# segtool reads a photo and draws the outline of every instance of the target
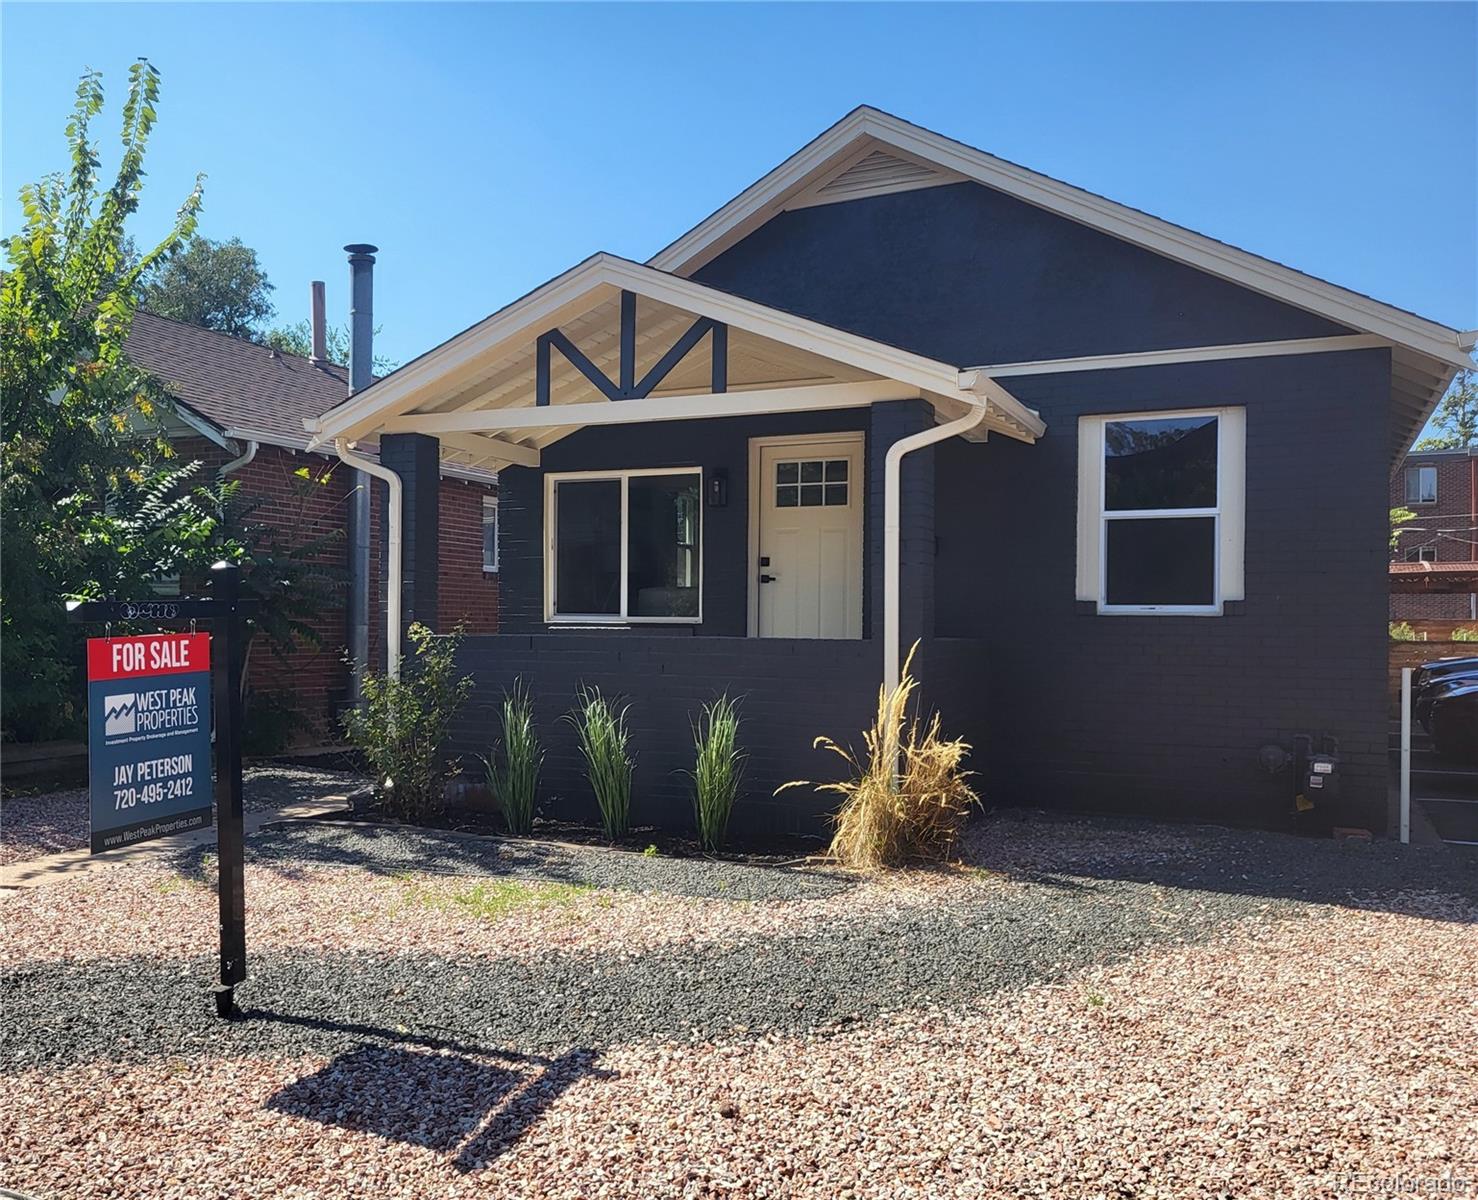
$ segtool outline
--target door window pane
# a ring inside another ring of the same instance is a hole
[[[698,474],[632,476],[627,483],[628,555],[628,615],[636,617],[693,617],[698,616],[701,482]]]
[[[1216,508],[1217,502],[1217,417],[1207,416],[1110,421],[1105,424],[1105,506],[1108,511]]]
[[[1216,520],[1209,517],[1117,519],[1107,521],[1106,542],[1107,564],[1105,602],[1109,605],[1210,606],[1215,603]]]
[[[621,480],[582,480],[558,482],[555,487],[556,521],[556,583],[555,612],[562,614],[591,615],[620,615],[621,523]]]

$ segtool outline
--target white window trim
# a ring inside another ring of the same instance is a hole
[[[1438,500],[1438,489],[1439,483],[1437,466],[1430,464],[1419,464],[1408,466],[1405,470],[1404,480],[1409,480],[1414,472],[1417,480],[1417,499],[1407,498],[1404,502],[1408,504],[1435,504]],[[1433,484],[1432,497],[1429,501],[1421,499],[1421,474],[1425,471],[1431,472]]]
[[[1245,598],[1245,407],[1228,407],[1173,410],[1153,410],[1085,416],[1078,420],[1078,539],[1076,599],[1095,603],[1101,615],[1165,615],[1222,616],[1226,601]],[[1134,510],[1105,515],[1105,430],[1108,422],[1215,416],[1218,420],[1218,503],[1215,509]],[[1106,543],[1108,522],[1112,519],[1194,517],[1213,516],[1216,520],[1213,605],[1110,605],[1106,603]]]
[[[670,467],[553,473],[545,475],[544,510],[544,616],[546,623],[559,625],[602,626],[701,624],[703,617],[704,556],[706,549],[704,526],[706,505],[701,466],[675,466]],[[628,615],[628,554],[627,519],[629,480],[636,477],[694,474],[699,479],[697,588],[698,594],[698,615],[691,617],[644,617]],[[556,485],[562,481],[618,481],[621,485],[620,601],[622,610],[617,614],[560,614],[555,611],[557,559],[557,517],[555,501]]]
[[[485,544],[484,547],[482,569],[484,574],[498,574],[500,566],[500,516],[498,496],[485,494],[482,498],[482,516],[483,528],[485,533],[489,512],[491,511],[494,532],[492,562],[488,563]]]

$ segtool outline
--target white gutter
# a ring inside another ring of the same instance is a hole
[[[968,432],[986,419],[990,408],[983,402],[973,402],[971,411],[957,420],[902,438],[890,446],[885,459],[884,570],[883,618],[884,624],[884,689],[890,693],[898,687],[900,673],[900,629],[899,598],[901,505],[900,482],[902,459],[911,452]]]
[[[246,443],[246,448],[241,455],[225,463],[217,471],[218,477],[223,478],[250,463],[255,458],[260,444],[255,439],[248,439]]]
[[[396,472],[378,462],[353,453],[345,438],[336,438],[334,444],[338,457],[349,466],[384,481],[388,487],[387,540],[386,648],[387,656],[387,676],[392,679],[399,679],[402,582],[402,480]]]

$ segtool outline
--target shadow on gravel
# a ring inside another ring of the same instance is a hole
[[[248,842],[247,863],[268,867],[291,879],[325,868],[355,868],[386,877],[400,874],[511,877],[588,887],[661,892],[675,895],[742,901],[815,899],[836,894],[856,886],[856,877],[822,867],[765,865],[704,858],[649,857],[633,851],[483,835],[469,835],[433,829],[350,822],[304,821],[262,831]],[[182,875],[204,881],[204,858],[214,847],[198,846],[183,850],[172,865]]]
[[[1478,922],[1478,858],[1446,847],[1414,847],[1388,841],[1340,841],[1277,833],[1101,816],[1069,817],[1038,810],[1003,810],[973,825],[965,840],[966,859],[973,865],[1033,885],[1073,889],[1091,882],[1145,884],[1165,888],[1387,912],[1468,923]]]
[[[468,1046],[438,1039],[410,1037],[379,1028],[284,1016],[259,1011],[245,1014],[249,1020],[283,1022],[373,1039],[336,1057],[324,1067],[283,1088],[268,1100],[266,1108],[297,1117],[453,1155],[452,1165],[463,1173],[483,1168],[512,1147],[562,1093],[581,1079],[609,1077],[609,1073],[594,1068],[595,1052],[577,1048],[555,1058]]]

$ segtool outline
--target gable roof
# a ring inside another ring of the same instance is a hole
[[[142,311],[135,313],[125,350],[130,361],[157,378],[177,401],[226,435],[300,450],[308,445],[303,423],[340,403],[347,395],[347,369],[334,364],[314,364],[302,356],[280,352],[247,340]]]
[[[888,398],[923,397],[946,421],[983,404],[989,410],[981,434],[988,428],[1030,442],[1045,430],[1039,417],[994,380],[982,379],[962,388],[958,364],[947,364],[606,253],[597,253],[364,390],[309,425],[313,447],[338,438],[354,440],[383,430],[432,432],[444,437],[443,453],[464,454],[471,461],[534,462],[538,450],[566,435],[588,417],[585,399],[601,400],[579,370],[565,366],[546,406],[536,404],[536,342],[548,329],[561,328],[597,370],[606,370],[620,353],[619,309],[623,292],[645,305],[648,353],[658,352],[695,317],[721,323],[727,328],[728,400],[743,397],[762,405],[761,393],[836,383],[885,385],[833,393],[848,406]],[[701,359],[688,370],[674,368],[666,385],[652,394],[669,400],[666,419],[701,418],[718,410]],[[627,399],[616,410],[634,415],[653,411]],[[502,431],[507,435],[490,440],[482,435]],[[700,396],[705,406],[686,407]]]
[[[1478,331],[1463,332],[1009,162],[871,107],[862,105],[649,260],[651,267],[689,276],[782,211],[868,195],[966,180],[980,183],[1048,211],[1364,333],[1378,335],[1393,346],[1392,404],[1403,452],[1428,417],[1458,369],[1467,368]]]

